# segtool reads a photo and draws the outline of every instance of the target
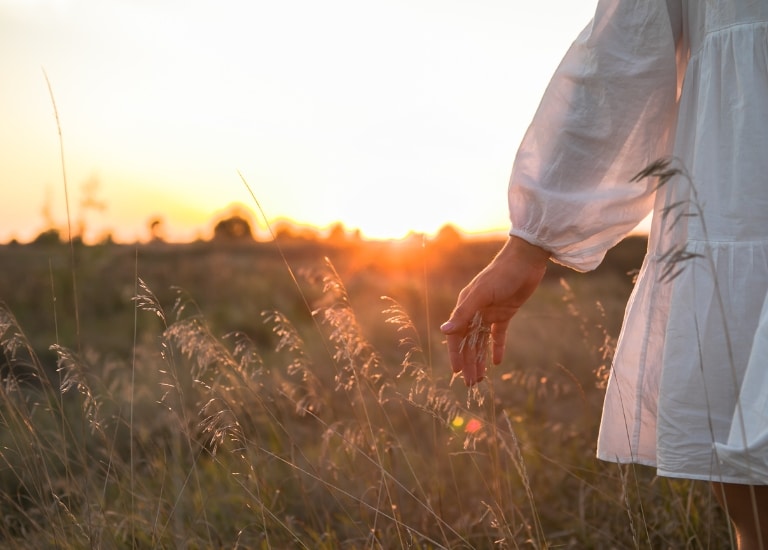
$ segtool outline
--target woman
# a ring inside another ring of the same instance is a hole
[[[441,327],[446,336],[452,368],[471,386],[485,377],[483,354],[461,343],[478,311],[491,332],[494,364],[501,362],[508,322],[539,284],[549,259],[584,272],[598,266],[605,253],[653,210],[648,253],[627,308],[608,386],[598,442],[599,459],[656,466],[659,475],[709,481],[735,525],[741,549],[768,548],[768,421],[768,390],[768,341],[768,249],[768,0],[600,0],[593,20],[573,44],[554,75],[516,157],[509,185],[510,238],[494,260],[462,290],[450,319]]]

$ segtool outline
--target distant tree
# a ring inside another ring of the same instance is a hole
[[[111,231],[107,231],[101,235],[98,240],[98,245],[106,246],[115,244],[114,237]]]
[[[463,239],[461,234],[452,224],[445,224],[438,232],[435,238],[435,244],[445,247],[454,247],[461,243]]]
[[[248,241],[253,240],[253,234],[249,221],[240,215],[235,214],[220,221],[215,225],[213,239],[216,241]]]
[[[282,240],[292,240],[300,238],[297,231],[292,224],[284,220],[281,220],[276,222],[271,225],[272,232],[277,239]]]
[[[43,245],[60,244],[61,242],[61,238],[59,230],[51,228],[43,231],[33,240],[33,244]]]
[[[333,224],[330,229],[326,238],[327,241],[334,244],[344,244],[347,242],[348,238],[346,230],[344,226],[341,222],[336,222],[338,223]]]
[[[45,227],[49,228],[53,228],[56,224],[52,214],[52,204],[53,200],[52,197],[53,193],[49,184],[46,189],[45,197],[41,212],[45,223]]]
[[[277,239],[285,241],[290,240],[313,241],[317,241],[319,238],[317,231],[313,228],[308,226],[303,226],[297,225],[287,220],[278,220],[272,224],[272,232]]]
[[[87,220],[89,216],[89,212],[98,213],[104,212],[107,208],[106,202],[98,197],[101,185],[99,178],[94,174],[81,185],[81,192],[79,219],[77,225],[77,233],[81,241],[86,238],[86,232],[89,227]]]
[[[154,217],[149,220],[148,225],[150,236],[150,240],[153,242],[159,242],[161,243],[165,241],[165,227],[164,220],[159,217]]]

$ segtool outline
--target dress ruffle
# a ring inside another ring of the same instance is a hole
[[[753,484],[765,484],[768,479],[768,370],[766,362],[768,358],[768,299],[762,309],[760,322],[753,343],[752,350],[726,442],[715,444],[716,457],[721,468],[736,472],[739,480],[748,481]]]

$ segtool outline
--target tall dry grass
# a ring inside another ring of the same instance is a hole
[[[296,322],[279,310],[265,311],[262,319],[272,335],[268,342],[256,342],[243,333],[216,334],[193,299],[179,289],[166,305],[139,279],[135,298],[136,324],[125,336],[135,340],[134,358],[116,358],[83,342],[82,352],[53,344],[58,360],[56,376],[47,371],[8,306],[0,306],[0,341],[4,354],[0,410],[0,536],[4,545],[25,548],[699,548],[720,548],[727,540],[720,514],[705,487],[655,478],[650,470],[596,462],[593,448],[604,374],[542,359],[492,371],[488,383],[471,392],[453,382],[441,347],[428,348],[430,326],[419,326],[401,304],[388,297],[376,305],[384,322],[392,328],[390,349],[375,348],[355,311],[374,307],[373,303],[354,304],[341,278],[329,262],[301,275],[311,289],[312,322]],[[613,337],[600,323],[600,306],[585,312],[570,284],[546,284],[533,313],[512,328],[522,339],[535,339],[552,328],[547,312],[564,306],[570,312],[558,321],[561,335],[582,348],[577,362],[590,361],[596,370],[609,363]]]

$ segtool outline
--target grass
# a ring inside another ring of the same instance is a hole
[[[705,485],[656,478],[650,469],[597,462],[593,455],[606,369],[631,281],[621,246],[599,271],[589,276],[568,276],[554,268],[510,329],[509,358],[473,393],[453,382],[437,326],[444,319],[460,286],[494,253],[498,243],[463,243],[450,250],[428,244],[350,243],[343,245],[285,242],[282,257],[261,243],[224,247],[213,244],[75,248],[80,296],[73,296],[65,247],[6,246],[0,252],[7,269],[0,277],[0,344],[3,350],[0,419],[0,534],[4,547],[37,548],[718,548],[728,545],[726,523]],[[296,268],[298,288],[285,272],[284,260]],[[76,300],[80,326],[73,327]]]

